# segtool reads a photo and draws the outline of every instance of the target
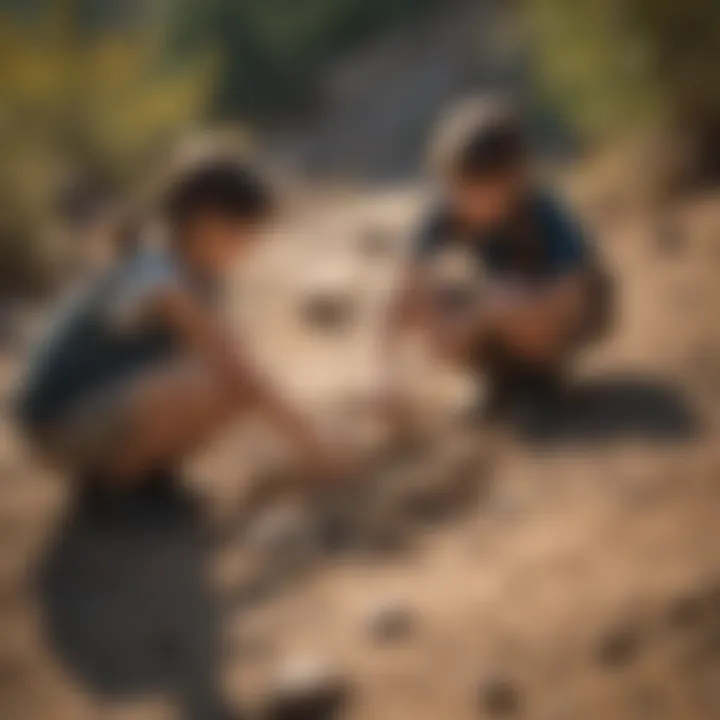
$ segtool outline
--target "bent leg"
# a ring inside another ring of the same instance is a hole
[[[127,389],[124,417],[126,429],[122,446],[116,446],[109,460],[109,471],[121,480],[133,477],[164,463],[175,463],[196,452],[228,422],[243,409],[243,405],[229,395],[207,366],[193,361],[184,361],[156,369],[137,379]]]
[[[53,466],[65,472],[122,485],[144,476],[157,468],[172,467],[196,451],[250,402],[239,400],[235,394],[228,393],[207,365],[184,358],[145,370],[135,377],[125,379],[113,385],[95,389],[88,397],[83,397],[49,425],[27,428],[28,439],[40,454]]]

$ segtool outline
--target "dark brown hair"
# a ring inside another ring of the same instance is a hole
[[[224,158],[217,160],[207,160],[182,173],[170,182],[161,201],[161,208],[165,217],[172,226],[179,227],[199,212],[207,211],[238,220],[251,222],[264,220],[272,213],[274,202],[270,188],[255,169],[244,163],[233,159]]]
[[[518,116],[510,105],[503,101],[491,99],[484,99],[462,103],[441,125],[433,147],[433,158],[435,166],[444,176],[467,180],[490,179],[511,169],[523,162],[527,152],[524,129]]]

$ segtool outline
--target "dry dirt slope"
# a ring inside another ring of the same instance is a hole
[[[277,669],[289,660],[330,665],[348,685],[341,717],[365,719],[521,717],[548,720],[654,718],[711,720],[720,716],[720,559],[717,549],[720,462],[717,439],[720,346],[716,327],[718,246],[717,203],[707,202],[687,210],[686,232],[657,231],[646,219],[604,220],[603,243],[622,280],[623,310],[616,337],[587,359],[569,415],[556,421],[549,436],[523,440],[513,432],[466,429],[452,434],[470,446],[459,503],[447,501],[455,477],[441,459],[443,442],[407,474],[443,480],[426,501],[409,498],[389,520],[393,532],[350,552],[339,552],[337,539],[318,548],[306,526],[285,515],[247,533],[230,533],[208,559],[183,507],[146,499],[109,516],[82,512],[70,526],[63,523],[65,492],[26,458],[3,420],[1,477],[0,716],[14,720],[172,717],[179,707],[194,718],[221,717],[215,679],[222,679],[231,701],[261,707]],[[278,238],[239,295],[246,300],[241,318],[282,383],[320,417],[331,415],[333,428],[373,383],[373,327],[382,292],[392,283],[393,245],[365,244],[366,213],[402,227],[414,207],[411,197],[355,204],[306,239]],[[242,495],[249,446],[232,441],[209,458],[196,484],[215,517],[225,516]],[[307,334],[296,301],[318,286],[334,287],[338,279],[360,308],[346,329]],[[2,361],[7,382],[22,365],[22,356],[8,350]],[[214,606],[204,571],[210,569],[224,600],[221,609]],[[401,470],[386,481],[400,484]],[[272,527],[289,529],[289,540]]]

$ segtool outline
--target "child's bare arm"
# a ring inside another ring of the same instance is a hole
[[[502,342],[530,359],[550,360],[562,350],[567,340],[582,321],[586,311],[587,297],[587,273],[580,271],[561,277],[542,290],[527,293],[490,308],[484,322],[489,331]]]
[[[315,467],[329,473],[337,471],[339,465],[318,439],[304,418],[290,407],[271,386],[233,340],[229,332],[189,296],[181,291],[167,291],[156,297],[153,310],[164,318],[188,346],[213,368],[233,402],[240,406],[253,406],[268,417],[289,439],[299,446]]]
[[[490,338],[531,359],[549,359],[562,348],[566,340],[581,323],[586,311],[587,295],[587,278],[585,272],[578,272],[560,278],[541,290],[527,290],[500,285],[488,292],[481,305],[472,312],[457,317],[437,315],[431,328],[435,349],[450,360],[461,360],[482,346],[485,341]]]

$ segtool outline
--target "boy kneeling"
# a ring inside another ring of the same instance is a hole
[[[452,361],[471,365],[490,380],[489,412],[493,415],[511,409],[516,400],[553,395],[579,348],[605,333],[610,315],[609,281],[574,219],[534,181],[522,125],[508,107],[499,103],[477,103],[463,108],[442,130],[435,147],[435,158],[443,188],[442,202],[425,217],[412,250],[412,261],[400,296],[392,311],[387,336],[390,343],[402,327],[410,323],[422,325],[436,351]],[[462,308],[448,306],[433,288],[433,262],[451,247],[461,248],[482,269],[484,287],[479,301]]]
[[[250,167],[228,158],[201,162],[177,178],[166,191],[156,218],[164,228],[164,238],[155,246],[145,243],[107,272],[54,324],[51,335],[42,343],[28,371],[19,397],[18,412],[21,425],[33,445],[44,455],[76,477],[93,485],[133,485],[172,471],[235,415],[252,409],[265,413],[304,449],[317,468],[332,469],[334,463],[301,418],[282,399],[236,345],[215,309],[222,279],[235,259],[245,259],[258,241],[259,232],[271,213],[271,193]]]

